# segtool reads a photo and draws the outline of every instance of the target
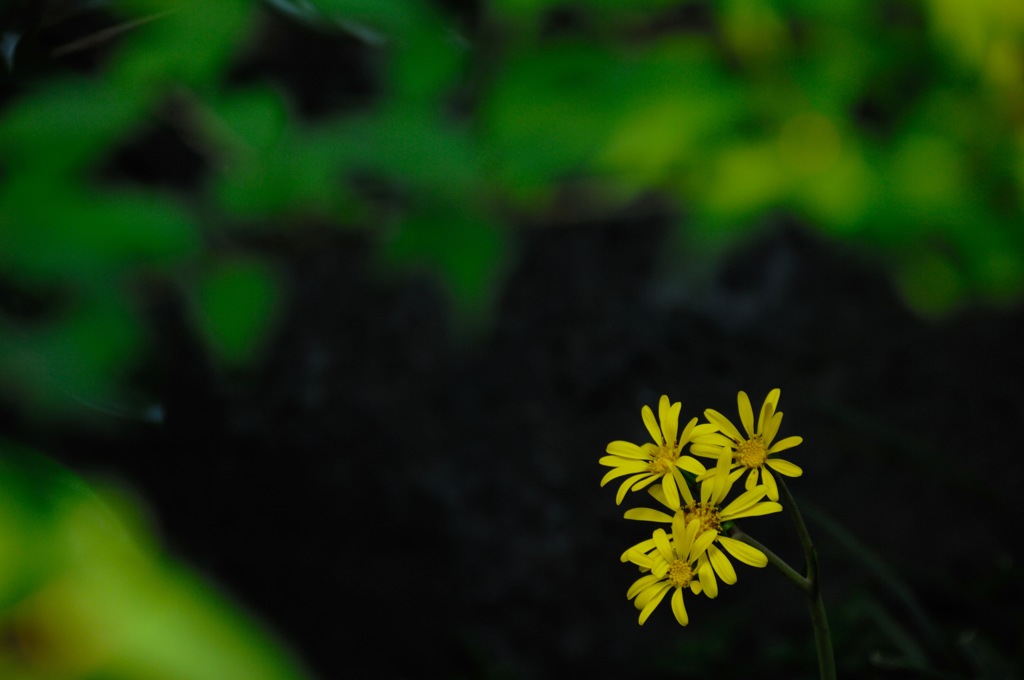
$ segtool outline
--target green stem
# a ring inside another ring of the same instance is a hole
[[[803,592],[807,599],[814,632],[821,680],[836,680],[836,672],[830,630],[819,585],[817,554],[803,518],[795,501],[782,479],[778,479],[779,488],[784,498],[786,507],[794,522],[805,557],[807,574],[803,576],[771,550],[733,525],[731,536],[763,552],[770,563]]]
[[[822,680],[836,680],[836,670],[829,625],[820,589],[818,569],[817,553],[796,502],[781,476],[776,477],[785,506],[794,522],[805,557],[807,573],[806,578],[808,603],[814,631],[819,667],[819,675]]]
[[[802,575],[768,548],[742,531],[734,525],[731,535],[732,537],[753,547],[759,550],[766,555],[769,563],[776,568],[790,581],[809,597],[811,592],[811,583]]]

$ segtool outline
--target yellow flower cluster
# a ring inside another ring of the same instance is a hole
[[[635,508],[626,511],[625,518],[670,525],[655,529],[651,537],[626,550],[620,559],[636,564],[643,574],[629,589],[626,598],[634,600],[641,626],[671,590],[671,607],[678,622],[685,626],[689,620],[683,601],[683,589],[712,598],[718,595],[718,578],[730,586],[738,580],[728,555],[753,567],[765,567],[769,561],[762,551],[722,533],[727,522],[781,511],[777,482],[770,471],[795,478],[803,473],[798,466],[774,455],[802,443],[802,437],[790,437],[774,442],[784,414],[777,410],[781,390],[775,388],[766,397],[756,423],[748,396],[740,390],[737,401],[745,436],[729,419],[711,408],[704,411],[707,423],[698,423],[696,416],[679,432],[680,402],[672,403],[664,394],[659,401],[659,418],[646,404],[640,413],[653,441],[639,445],[625,441],[611,441],[599,463],[610,468],[600,485],[622,478],[615,500],[619,505],[629,491],[645,490],[665,509]],[[745,491],[726,503],[734,483],[746,473]],[[689,444],[689,453],[716,461],[710,469],[683,450]],[[689,473],[699,488],[699,501],[683,473]]]

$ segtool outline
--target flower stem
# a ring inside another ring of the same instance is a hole
[[[824,604],[819,589],[815,588],[815,595],[808,600],[814,633],[818,659],[819,675],[822,680],[836,680],[836,671],[830,629]]]
[[[811,592],[811,586],[810,582],[787,563],[768,548],[742,531],[734,525],[732,532],[732,537],[753,547],[756,548],[766,555],[769,563],[776,568],[790,581],[809,597]]]
[[[821,680],[836,680],[835,664],[829,625],[819,585],[817,554],[802,516],[791,494],[782,479],[778,479],[778,486],[784,498],[786,507],[793,519],[806,560],[806,576],[802,575],[771,550],[733,525],[731,533],[732,537],[762,551],[770,563],[803,592],[807,598],[814,634]]]
[[[804,591],[807,596],[814,633],[817,652],[820,678],[824,680],[836,680],[836,670],[829,625],[823,600],[821,596],[818,569],[817,553],[807,529],[806,524],[792,495],[780,474],[776,481],[788,511],[795,524],[806,562],[806,581],[808,588]]]

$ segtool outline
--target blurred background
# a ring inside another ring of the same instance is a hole
[[[1024,362],[1024,5],[1017,0],[720,0],[391,0],[7,0],[0,7],[0,678],[35,680],[434,678],[816,678],[816,661],[806,604],[780,573],[739,566],[739,581],[714,599],[688,598],[691,625],[681,629],[664,604],[641,629],[625,592],[637,573],[618,556],[652,527],[623,519],[609,487],[597,462],[609,440],[646,441],[640,410],[664,393],[681,402],[684,421],[712,407],[735,419],[738,389],[758,404],[772,387],[782,388],[783,434],[805,438],[789,457],[806,471],[791,483],[817,544],[841,677],[1018,679],[1024,671],[1024,547],[1020,544]],[[787,516],[745,519],[743,529],[799,567],[802,555]]]

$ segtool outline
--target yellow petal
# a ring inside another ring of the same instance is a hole
[[[759,434],[764,435],[766,431],[766,426],[770,424],[775,412],[776,401],[774,404],[770,398],[766,398],[759,413],[757,429],[756,433]]]
[[[729,537],[723,536],[719,536],[719,543],[734,557],[745,564],[756,567],[763,567],[767,565],[768,561],[764,553],[750,545]]]
[[[763,483],[767,490],[767,497],[773,501],[778,501],[779,495],[778,487],[774,477],[766,467],[761,467],[761,475]]]
[[[737,400],[741,422],[749,438],[753,437],[755,433],[754,429],[752,408],[748,396],[743,390],[738,393]]]
[[[676,402],[670,406],[667,410],[662,409],[661,418],[661,428],[667,445],[675,447],[676,443],[676,437],[678,433],[679,415],[681,408],[681,402]],[[663,403],[667,403],[667,397],[665,397]]]
[[[759,487],[752,487],[747,491],[737,497],[720,511],[722,515],[736,516],[735,514],[747,509],[755,504],[765,496],[766,490],[763,486]]]
[[[655,577],[655,581],[649,584],[638,592],[634,601],[634,605],[638,610],[642,610],[646,605],[657,593],[665,584],[663,579],[659,577]]]
[[[624,513],[624,518],[632,520],[647,521],[663,523],[672,523],[673,516],[658,510],[650,508],[631,508]]]
[[[706,472],[705,466],[694,458],[690,456],[685,455],[676,460],[676,466],[680,469],[695,475],[698,476]]]
[[[772,416],[770,420],[766,422],[766,427],[762,439],[765,446],[769,446],[779,431],[783,417],[782,412],[775,412]]]
[[[604,486],[607,482],[622,476],[639,473],[646,469],[646,465],[643,465],[638,468],[634,466],[625,465],[621,465],[608,471],[607,472],[602,479],[600,486]]]
[[[616,504],[619,505],[622,501],[628,491],[638,480],[642,480],[647,477],[651,477],[649,473],[641,473],[628,477],[620,486],[616,495]]]
[[[666,507],[674,511],[677,509],[669,506],[666,499],[661,485],[650,486],[649,493],[653,498]]]
[[[671,587],[668,583],[665,583],[650,599],[646,604],[640,614],[639,619],[640,625],[643,625]]]
[[[679,435],[678,447],[680,451],[685,444],[691,441],[693,431],[696,426],[698,419],[695,417],[688,421]]]
[[[717,468],[710,468],[705,470],[705,472],[700,475],[698,475],[696,481],[702,483],[706,480],[710,479],[716,474]]]
[[[628,458],[649,459],[650,455],[640,448],[641,447],[633,443],[625,441],[618,440],[609,443],[606,448],[607,453]]]
[[[704,479],[701,483],[700,489],[701,503],[708,503],[711,499],[717,473],[717,467],[714,474],[706,475]]]
[[[707,554],[717,575],[727,584],[731,585],[736,583],[737,577],[734,569],[731,563],[722,551],[718,550],[714,545],[708,547]]]
[[[698,576],[704,591],[707,596],[712,599],[716,598],[718,594],[718,587],[713,568],[708,560],[704,559],[698,564]]]
[[[782,510],[781,504],[771,501],[765,501],[756,504],[746,509],[733,514],[720,513],[720,516],[723,521],[728,521],[748,517],[761,516],[778,512]],[[755,487],[756,489],[765,487]]]
[[[686,525],[683,513],[676,513],[672,520],[672,535],[677,556],[678,555],[684,555],[692,543],[693,536],[688,534],[688,526]]]
[[[713,529],[709,529],[694,540],[689,552],[690,559],[695,559],[707,550],[718,536],[718,532]],[[695,520],[690,524],[699,526],[699,522]]]
[[[751,469],[745,481],[745,487],[748,491],[752,489],[756,486],[757,482],[757,469]]]
[[[717,431],[712,433],[699,436],[695,435],[691,437],[694,444],[698,444],[705,446],[730,447],[734,445],[734,441]]]
[[[685,502],[686,506],[694,503],[694,499],[688,485],[688,481],[685,479],[680,471],[679,463],[677,461],[677,466],[672,469],[672,474],[676,481],[676,485],[681,495],[680,505]],[[678,510],[679,506],[672,507],[673,510]]]
[[[611,455],[601,456],[598,462],[602,465],[619,468],[625,468],[633,470],[645,470],[649,465],[649,461],[627,458]]]
[[[799,436],[791,436],[777,442],[768,449],[768,453],[776,453],[796,446],[802,443],[803,439]]]
[[[728,455],[731,451],[729,447],[723,447],[718,445],[700,444],[692,444],[690,448],[690,454],[716,459],[722,455]]]
[[[654,566],[654,560],[647,554],[638,550],[635,547],[628,550],[624,553],[626,559],[623,561],[629,561],[643,568],[650,569]]]
[[[720,457],[716,465],[716,473],[712,481],[713,485],[712,500],[717,505],[721,503],[728,493],[731,487],[731,482],[729,473],[731,461],[732,460],[724,456]]]
[[[665,561],[671,562],[675,557],[668,537],[665,531],[659,528],[654,531],[652,537],[659,552]]]
[[[683,601],[682,588],[676,587],[671,599],[672,610],[678,623],[683,626],[688,625],[688,616]]]
[[[676,485],[676,481],[673,475],[667,474],[662,477],[662,482],[661,486],[666,499],[666,503],[673,509],[679,507],[679,493]]]
[[[739,432],[729,419],[724,416],[720,413],[712,409],[708,409],[704,412],[706,418],[713,424],[717,426],[720,431],[735,441],[743,441],[745,438]]]
[[[660,446],[664,443],[662,433],[657,421],[650,407],[646,405],[644,405],[641,412],[644,423],[654,443]]]
[[[691,551],[701,524],[697,519],[691,520],[683,526],[685,519],[682,513],[677,513],[674,519],[674,524],[683,527],[682,537],[679,543],[677,552],[680,557],[684,557]]]
[[[638,595],[643,590],[658,580],[658,578],[649,574],[640,578],[630,586],[627,592],[627,599],[632,599]]]
[[[644,489],[655,481],[661,478],[661,476],[651,473],[647,473],[643,478],[634,483],[631,490],[636,491]]]
[[[798,477],[802,475],[802,469],[797,465],[783,459],[769,458],[766,461],[766,465],[784,476],[793,477]]]
[[[646,554],[656,549],[653,539],[647,539],[626,550],[620,557],[620,561],[625,562],[629,560],[631,552],[635,550],[642,554]]]
[[[713,423],[702,423],[695,426],[689,435],[694,439],[701,437],[709,436],[719,432],[719,428]]]

